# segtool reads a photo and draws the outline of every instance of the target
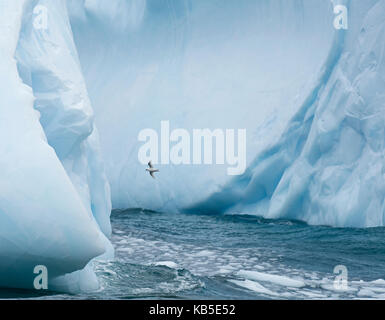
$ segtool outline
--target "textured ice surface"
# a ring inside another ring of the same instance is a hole
[[[103,11],[103,1],[86,1],[83,7],[71,6],[71,22],[90,96],[96,111],[96,121],[101,133],[101,144],[111,185],[113,206],[118,208],[137,207],[164,210],[219,213],[223,212],[256,214],[271,218],[287,217],[304,220],[310,223],[340,226],[368,226],[383,225],[385,185],[383,167],[384,137],[384,20],[384,0],[364,1],[242,1],[225,3],[218,1],[121,1]],[[137,160],[139,144],[137,137],[140,130],[146,128],[159,130],[160,120],[170,120],[171,128],[223,128],[247,128],[247,170],[244,175],[231,179],[225,174],[226,166],[158,165],[161,172],[156,182],[143,176],[144,167]],[[349,14],[348,30],[335,30],[333,6],[347,5]],[[112,18],[120,28],[105,26]]]
[[[247,129],[247,159],[249,163],[264,146],[278,138],[283,129],[311,88],[328,53],[333,39],[333,5],[328,1],[243,1],[231,2],[198,0],[194,1],[137,0],[133,1],[120,1],[104,10],[105,1],[86,1],[82,8],[73,0],[70,7],[71,25],[91,100],[93,104],[109,181],[111,185],[113,206],[117,208],[140,207],[159,210],[179,210],[196,203],[220,189],[230,180],[226,173],[227,165],[158,165],[161,172],[156,182],[143,175],[144,167],[138,161],[138,150],[141,145],[137,138],[140,130],[147,128],[159,129],[161,120],[170,120],[171,129],[184,128],[190,131],[194,128]],[[124,31],[105,25],[113,19]]]
[[[350,28],[346,31],[337,31],[327,59],[314,86],[278,141],[262,152],[253,160],[245,174],[230,181],[221,190],[197,205],[193,206],[192,210],[260,214],[269,218],[278,218],[283,217],[304,220],[313,224],[327,224],[335,226],[376,226],[384,224],[385,203],[384,160],[385,57],[383,53],[385,44],[385,1],[370,1],[366,2],[350,1]]]
[[[92,111],[78,61],[66,10],[66,1],[11,1],[1,0],[0,23],[0,155],[0,267],[0,286],[32,288],[35,275],[33,271],[36,265],[45,265],[48,270],[50,289],[73,290],[95,289],[97,282],[90,265],[85,267],[91,259],[104,253],[110,257],[114,254],[108,238],[111,230],[109,220],[110,208],[109,188],[103,172],[98,143],[97,133],[94,128]],[[49,28],[45,30],[33,28],[33,9],[38,5],[44,5],[49,11]]]

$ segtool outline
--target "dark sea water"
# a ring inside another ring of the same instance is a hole
[[[51,294],[40,296],[33,294],[24,294],[27,298],[82,299],[257,299],[385,299],[385,256],[385,228],[369,228],[365,229],[335,228],[324,226],[310,226],[301,222],[280,220],[268,220],[252,216],[240,215],[234,216],[230,215],[220,216],[161,213],[137,209],[112,212],[113,237],[112,241],[116,251],[116,260],[109,262],[95,262],[95,269],[100,281],[101,289],[96,292],[76,295],[60,294]],[[344,265],[347,270],[347,287],[335,285],[336,276],[333,272],[336,265]],[[14,292],[14,297],[22,297],[21,293]]]

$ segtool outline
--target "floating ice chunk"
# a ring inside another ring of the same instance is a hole
[[[385,286],[385,280],[383,279],[379,279],[369,282],[372,284]]]
[[[254,271],[250,271],[242,270],[237,273],[237,275],[246,279],[258,281],[268,282],[276,284],[282,286],[299,288],[305,286],[305,283],[301,280],[296,280],[285,276],[275,275],[260,272]]]
[[[255,292],[272,296],[277,296],[278,294],[266,288],[257,282],[256,281],[246,280],[227,280],[230,282],[235,284],[239,286],[250,290]]]
[[[372,289],[367,288],[363,288],[359,290],[357,294],[360,297],[373,297],[377,295],[371,290]]]
[[[154,265],[157,266],[165,266],[172,269],[176,269],[178,268],[178,264],[174,263],[176,262],[170,261],[158,261],[160,262],[155,262]]]
[[[194,256],[199,257],[204,257],[211,256],[215,255],[215,252],[208,250],[204,250],[200,251],[194,254]]]

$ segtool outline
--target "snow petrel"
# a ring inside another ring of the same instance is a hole
[[[160,172],[158,171],[160,170],[153,168],[151,161],[149,161],[148,164],[149,168],[148,168],[144,170],[148,171],[151,176],[155,179],[154,173],[156,172]]]

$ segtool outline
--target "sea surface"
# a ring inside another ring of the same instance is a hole
[[[132,209],[121,211],[113,211],[111,217],[113,229],[112,241],[116,251],[116,260],[107,262],[98,262],[93,264],[100,281],[100,289],[96,292],[75,295],[55,293],[38,294],[24,291],[0,292],[0,297],[11,298],[52,299],[385,299],[385,233],[385,228],[354,229],[350,228],[333,228],[326,226],[310,226],[302,222],[283,220],[269,220],[247,215],[198,215],[157,212],[138,209]]]

